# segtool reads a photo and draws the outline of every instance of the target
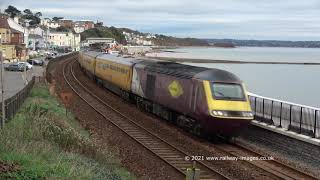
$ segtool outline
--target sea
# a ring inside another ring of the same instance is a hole
[[[240,77],[244,82],[248,91],[252,93],[271,98],[282,100],[313,107],[320,108],[320,65],[304,65],[276,64],[235,64],[213,63],[184,63],[191,65],[212,68],[224,69],[233,73]],[[301,48],[257,47],[218,48],[204,47],[182,47],[184,48],[172,49],[168,49],[163,52],[150,54],[150,56],[165,57],[187,58],[198,59],[226,60],[276,62],[298,62],[302,63],[306,62],[311,63],[315,62],[320,64],[320,48]]]

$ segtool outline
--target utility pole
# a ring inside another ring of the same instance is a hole
[[[1,92],[2,108],[1,126],[1,128],[4,128],[6,116],[5,118],[5,108],[4,93],[4,72],[3,57],[2,53],[3,53],[1,49],[0,53],[1,67]]]
[[[24,71],[25,81],[25,85],[29,84],[28,83],[27,74],[27,62],[25,59],[24,66]],[[20,62],[21,60],[21,53],[20,55]]]

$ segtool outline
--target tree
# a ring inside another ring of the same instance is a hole
[[[9,5],[7,9],[5,9],[5,13],[7,14],[12,18],[14,18],[16,16],[21,15],[21,11],[16,8],[16,7]]]
[[[61,17],[53,17],[52,19],[53,21],[57,21],[65,18]]]
[[[42,13],[40,12],[38,12],[34,14],[35,16],[40,18],[42,15]]]
[[[70,31],[70,29],[64,26],[59,26],[61,27],[56,28],[56,31],[61,32],[66,32]]]
[[[33,15],[32,11],[29,9],[25,9],[23,12],[27,15]]]
[[[33,13],[30,9],[26,9],[22,12],[24,12],[24,15],[22,17],[23,19],[28,20],[29,20],[29,23],[31,26],[40,24],[41,20],[40,18],[42,15],[42,13],[40,12],[38,12],[34,14]]]

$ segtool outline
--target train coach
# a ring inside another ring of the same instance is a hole
[[[191,66],[177,63],[161,61],[142,60],[130,58],[124,58],[111,55],[94,52],[81,52],[79,62],[84,71],[98,83],[127,100],[135,103],[138,108],[154,114],[183,128],[197,135],[221,135],[227,137],[235,136],[245,129],[253,118],[250,105],[245,87],[240,79],[232,73],[222,70]],[[93,71],[91,65],[95,65]]]

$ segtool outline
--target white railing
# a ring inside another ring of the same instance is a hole
[[[259,121],[274,125],[278,127],[284,128],[298,133],[310,136],[316,138],[320,138],[320,108],[317,108],[298,104],[271,98],[260,96],[249,92],[249,98],[253,112],[254,112],[256,120]]]

